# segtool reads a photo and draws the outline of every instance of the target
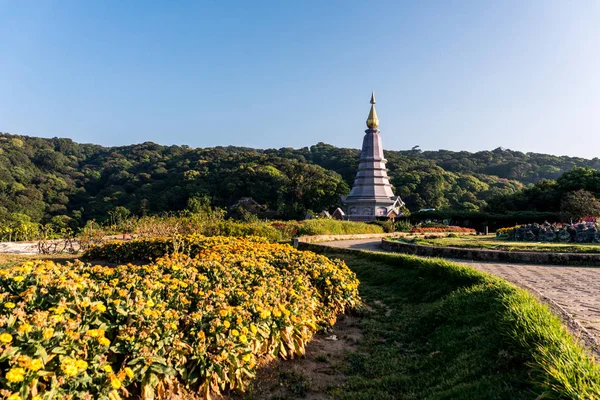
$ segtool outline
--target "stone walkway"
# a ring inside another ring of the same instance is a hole
[[[547,303],[554,312],[560,315],[574,334],[581,333],[581,338],[596,354],[600,354],[600,268],[511,264],[487,263],[462,260],[451,260],[456,262],[466,264],[477,269],[503,278],[521,287],[527,289],[543,301]],[[381,251],[379,238],[378,239],[356,240],[325,242],[320,244],[335,247],[360,250]]]

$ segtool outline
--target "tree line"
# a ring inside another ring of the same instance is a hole
[[[56,226],[81,226],[90,220],[102,221],[123,212],[141,216],[184,209],[199,204],[228,209],[244,197],[250,197],[269,211],[271,216],[283,219],[302,218],[309,211],[332,210],[339,205],[339,197],[349,192],[358,166],[359,149],[337,147],[322,143],[299,149],[285,148],[264,150],[239,147],[191,148],[187,146],[164,146],[149,142],[127,146],[107,147],[91,144],[80,144],[64,138],[49,139],[0,133],[0,222],[4,225],[34,223],[50,223]],[[538,208],[561,207],[550,191],[556,184],[562,194],[577,189],[585,189],[600,195],[600,188],[586,182],[566,184],[575,178],[562,175],[578,166],[594,171],[600,167],[600,161],[497,149],[478,153],[441,151],[386,151],[387,165],[392,183],[411,211],[428,208],[461,210],[475,212],[491,209],[508,211],[523,208],[531,196]],[[544,196],[551,196],[553,202],[546,203]]]

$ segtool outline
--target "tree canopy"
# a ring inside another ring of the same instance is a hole
[[[127,146],[107,147],[91,144],[79,144],[69,139],[28,137],[0,133],[0,220],[3,224],[53,221],[62,225],[79,226],[91,219],[102,220],[128,212],[138,215],[180,210],[195,202],[189,199],[204,199],[213,206],[227,209],[244,197],[250,197],[280,218],[302,218],[308,210],[332,210],[339,205],[340,196],[348,194],[358,167],[359,149],[338,148],[324,143],[299,149],[287,148],[263,150],[239,147],[191,148],[187,146],[164,146],[149,142]],[[589,160],[499,149],[474,153],[442,150],[423,152],[416,148],[404,151],[385,151],[391,182],[411,211],[427,208],[479,211],[487,208],[508,211],[532,207],[543,211],[549,208],[559,210],[563,193],[583,189],[600,196],[599,159]]]

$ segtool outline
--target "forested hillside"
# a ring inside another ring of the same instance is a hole
[[[148,142],[135,145],[109,148],[91,144],[78,144],[69,139],[46,139],[6,134],[0,134],[0,219],[4,224],[26,220],[64,224],[79,225],[90,219],[102,220],[119,205],[138,215],[184,209],[193,197],[226,209],[243,197],[251,197],[280,218],[302,218],[307,210],[332,209],[339,205],[339,197],[349,192],[357,169],[359,150],[336,147],[321,143],[309,148],[295,149],[288,148],[261,150],[240,147],[192,148],[185,146],[164,146]],[[398,193],[412,211],[424,208],[448,208],[478,211],[499,198],[513,197],[527,185],[543,179],[554,179],[576,166],[600,168],[600,162],[597,158],[590,160],[496,149],[477,153],[441,151],[386,151],[390,178]]]

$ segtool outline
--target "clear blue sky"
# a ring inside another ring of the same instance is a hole
[[[150,141],[166,144],[185,144],[195,147],[234,145],[267,148],[310,146],[320,141],[357,149],[361,144],[371,89],[375,91],[385,149],[406,149],[418,144],[424,149],[479,150],[503,147],[517,150],[589,157],[600,157],[600,3],[596,0],[406,1],[303,0],[299,1],[186,1],[0,0],[0,131],[42,137],[69,137],[79,142],[118,145]]]

